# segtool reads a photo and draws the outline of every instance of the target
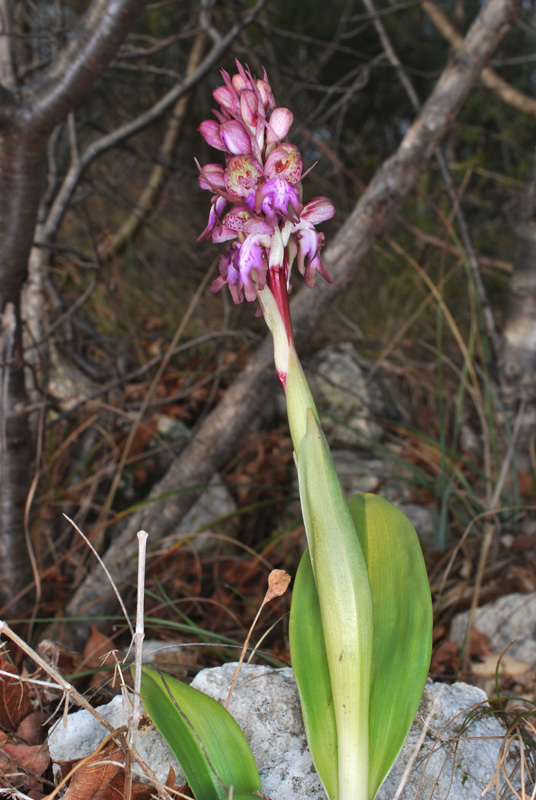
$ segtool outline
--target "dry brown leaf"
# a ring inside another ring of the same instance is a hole
[[[441,644],[432,659],[430,670],[433,674],[442,673],[454,673],[458,666],[459,656],[459,648],[454,642],[448,641]]]
[[[492,650],[490,646],[488,636],[477,628],[473,627],[470,633],[469,646],[469,656],[472,658],[483,658],[492,654]]]
[[[91,626],[91,632],[89,637],[85,644],[83,662],[86,668],[93,669],[98,669],[105,665],[113,665],[115,662],[113,652],[116,649],[112,640],[99,631],[96,626]]]
[[[96,753],[91,757],[76,771],[71,779],[68,790],[65,796],[69,800],[105,800],[106,793],[111,783],[120,771],[123,777],[123,768],[121,764],[123,760],[123,754],[121,750],[114,742],[110,742],[101,752]],[[123,793],[117,795],[117,789],[113,788],[112,793],[107,796],[106,800],[119,800]]]
[[[31,713],[22,720],[17,728],[16,735],[28,745],[39,745],[44,741],[45,735],[44,725],[49,718],[48,714],[42,711],[36,711]]]
[[[290,583],[291,577],[286,571],[279,569],[275,569],[270,572],[268,579],[268,590],[265,596],[265,602],[269,602],[276,597],[283,595],[286,591]]]
[[[68,790],[64,796],[64,800],[123,800],[125,793],[125,775],[122,752],[114,742],[110,742],[102,751],[96,753],[75,772],[70,782]],[[137,781],[132,781],[131,794],[132,800],[152,800],[156,794],[153,786]],[[167,788],[176,789],[181,788],[174,785],[175,781],[175,771],[170,767],[166,784]],[[61,766],[63,775],[75,765],[71,762],[62,762]]]
[[[32,708],[28,693],[27,685],[19,680],[20,676],[18,671],[7,659],[4,655],[0,655],[0,670],[10,673],[13,678],[0,673],[0,725],[7,730],[15,732],[23,718],[32,712]]]
[[[41,776],[46,770],[50,763],[50,756],[47,744],[37,745],[30,745],[13,743],[3,744],[1,751],[16,765],[27,772],[35,776]]]

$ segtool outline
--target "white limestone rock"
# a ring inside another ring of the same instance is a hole
[[[477,800],[494,775],[500,747],[506,731],[492,714],[481,689],[461,683],[452,686],[432,683],[426,687],[415,722],[401,753],[378,795],[378,800],[393,800],[399,786],[404,783],[399,800],[436,797],[454,800]],[[274,800],[325,800],[324,792],[311,760],[304,733],[296,684],[291,669],[274,670],[265,666],[244,666],[241,671],[229,708],[249,741],[260,772],[263,791]],[[69,716],[67,729],[59,722],[49,736],[49,747],[54,761],[89,755],[106,733],[87,712],[81,711]],[[177,770],[177,783],[183,779],[172,754],[156,732],[143,725],[138,748],[162,782],[167,777],[169,764]],[[226,699],[237,665],[227,664],[222,667],[202,671],[191,684],[222,702]],[[120,698],[98,710],[115,726],[123,724]],[[409,761],[412,765],[408,776],[404,774]]]

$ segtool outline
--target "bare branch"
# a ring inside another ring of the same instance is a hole
[[[162,117],[168,109],[189,92],[206,74],[223,55],[234,40],[245,27],[249,25],[267,0],[258,0],[255,6],[237,22],[225,36],[219,38],[198,68],[181,83],[175,86],[147,111],[91,144],[77,161],[72,164],[64,180],[63,186],[58,194],[42,231],[42,235],[47,239],[53,238],[63,217],[69,202],[82,174],[95,158],[139,132]]]
[[[119,47],[144,7],[144,0],[94,0],[88,11],[76,26],[64,47],[51,67],[27,86],[23,91],[27,125],[43,136],[48,136],[54,127],[62,121],[84,97],[116,53]]]
[[[482,70],[480,78],[483,84],[493,91],[505,102],[525,114],[536,118],[536,100],[515,88],[502,78],[491,67],[487,67]],[[463,40],[461,36],[451,24],[446,16],[432,0],[423,0],[422,7],[438,30],[451,44],[455,49],[459,48]]]
[[[188,106],[188,95],[183,95],[176,103],[170,116],[167,127],[158,156],[158,162],[153,169],[145,187],[134,209],[123,222],[116,234],[99,248],[98,255],[104,261],[117,254],[135,234],[139,230],[148,214],[153,207],[156,199],[164,183],[168,170],[165,165],[170,163],[174,152]],[[202,32],[196,38],[192,47],[186,72],[187,77],[191,76],[199,65],[205,45],[205,36]]]

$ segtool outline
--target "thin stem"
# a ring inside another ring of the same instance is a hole
[[[289,344],[294,345],[294,336],[293,332],[289,306],[289,301],[286,274],[288,270],[288,254],[285,248],[285,264],[268,270],[267,283],[275,299],[284,324]]]

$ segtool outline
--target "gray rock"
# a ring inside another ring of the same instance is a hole
[[[320,414],[323,427],[330,440],[352,445],[381,440],[383,433],[381,418],[399,419],[401,415],[388,384],[378,372],[372,373],[372,363],[360,356],[350,342],[327,347],[320,351],[306,363],[305,371]]]
[[[448,798],[452,800],[478,800],[495,774],[505,730],[496,717],[492,716],[485,692],[462,682],[451,686],[435,683],[426,686],[415,721],[400,754],[377,796],[377,800],[391,800],[396,796],[404,800],[419,798]],[[507,758],[505,766],[509,774],[516,770],[516,758],[510,763]],[[498,784],[504,787],[504,778]]]
[[[58,762],[87,757],[92,753],[108,732],[104,726],[99,723],[91,713],[84,709],[68,715],[66,726],[63,719],[59,720],[49,732],[48,742],[52,760]],[[151,767],[161,782],[165,782],[171,765],[180,772],[177,762],[168,746],[152,725],[141,725],[137,741],[137,750],[142,757]],[[117,729],[128,723],[124,712],[122,696],[118,695],[109,703],[98,708],[99,714]],[[139,771],[138,765],[134,761],[132,766],[135,777],[144,778],[143,773]]]
[[[536,663],[536,593],[526,594],[512,593],[484,606],[476,611],[474,626],[488,637],[492,650],[496,653],[500,653],[514,640],[507,653],[517,660],[532,664]],[[451,627],[450,638],[461,647],[464,643],[469,616],[469,612],[463,612],[454,618]]]
[[[500,748],[505,732],[498,720],[492,716],[484,693],[479,689],[460,683],[452,686],[433,684],[427,686],[415,721],[401,753],[378,795],[378,800],[448,797],[452,800],[477,800],[494,775]],[[249,741],[261,775],[263,791],[275,800],[314,800],[326,797],[312,763],[304,734],[296,685],[291,669],[274,670],[264,666],[244,666],[241,671],[229,708]],[[81,711],[69,716],[66,730],[59,721],[49,736],[49,747],[54,761],[88,755],[102,739],[104,731],[87,712]],[[169,765],[177,766],[172,754],[156,733],[145,728],[137,746],[162,781],[166,778]],[[236,664],[227,664],[222,667],[202,671],[191,684],[222,702],[226,699],[236,668]],[[116,726],[123,724],[120,699],[116,700],[98,710]],[[183,779],[178,772],[178,783]]]

